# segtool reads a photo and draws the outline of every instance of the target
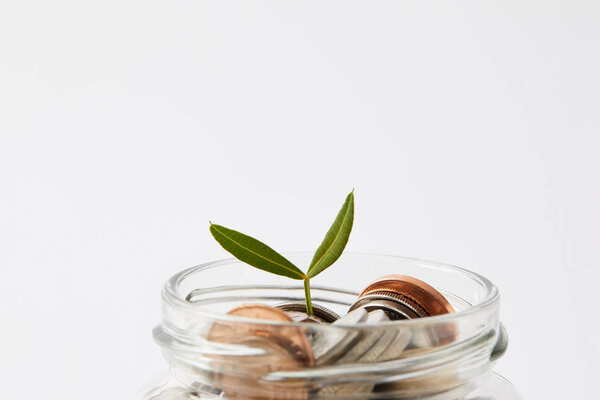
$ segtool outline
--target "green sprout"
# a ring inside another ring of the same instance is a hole
[[[222,226],[210,223],[210,232],[218,243],[236,258],[256,268],[298,280],[303,280],[305,294],[307,314],[312,315],[313,311],[311,299],[310,280],[330,266],[340,257],[348,241],[353,224],[354,214],[354,190],[347,197],[336,218],[319,247],[316,251],[306,273],[301,270],[286,258],[262,242],[240,232],[226,228]]]

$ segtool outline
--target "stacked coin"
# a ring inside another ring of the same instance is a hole
[[[209,341],[243,346],[260,351],[258,355],[244,356],[241,363],[238,356],[214,356],[216,373],[213,380],[226,394],[228,399],[245,400],[304,400],[307,396],[305,382],[287,383],[283,386],[275,382],[263,382],[261,378],[271,372],[282,370],[292,371],[314,366],[314,360],[312,347],[303,329],[295,326],[258,323],[233,323],[219,322],[213,324],[207,337]],[[261,304],[246,304],[231,310],[227,315],[279,322],[294,322],[283,310]]]
[[[347,324],[344,319],[351,316],[356,319],[355,313],[361,315],[361,320],[356,324],[365,323],[376,326],[367,330],[363,330],[355,345],[350,344],[341,357],[333,360],[330,358],[326,361],[338,364],[372,363],[393,360],[403,357],[409,347],[429,347],[437,343],[435,332],[429,332],[425,335],[415,335],[413,331],[388,327],[378,329],[376,325],[383,322],[397,320],[419,318],[453,312],[452,306],[439,292],[429,285],[415,278],[399,275],[389,275],[376,280],[367,286],[360,294],[356,302],[351,306],[348,314],[337,322]],[[370,383],[347,383],[323,387],[318,393],[324,395],[367,394],[373,390],[374,384]],[[319,347],[314,345],[316,365],[320,365],[321,356],[318,351]],[[426,340],[418,337],[425,336]],[[333,347],[331,343],[327,347]]]
[[[412,319],[445,314],[454,312],[454,308],[441,293],[427,283],[413,277],[401,275],[387,275],[376,280],[370,284],[360,293],[358,301],[353,304],[350,309],[364,308],[368,310],[380,309],[385,311],[388,317],[392,320]],[[412,341],[408,348],[429,348],[453,342],[455,335],[454,324],[442,324],[433,329],[426,329],[421,332],[413,332]]]
[[[227,397],[238,400],[304,399],[314,394],[318,397],[356,395],[365,394],[365,399],[376,384],[367,382],[337,383],[317,388],[299,382],[295,388],[282,390],[274,384],[256,383],[258,377],[274,371],[290,371],[317,366],[383,362],[403,358],[413,352],[441,345],[453,339],[455,334],[450,326],[435,331],[427,330],[422,333],[381,324],[389,321],[427,317],[454,312],[453,306],[438,291],[426,283],[415,278],[399,275],[388,275],[369,284],[344,316],[340,317],[329,309],[313,303],[314,315],[306,315],[304,302],[289,302],[272,307],[264,305],[245,305],[230,311],[230,315],[278,321],[330,324],[341,329],[306,329],[306,325],[255,326],[251,323],[237,326],[226,325],[220,322],[213,325],[209,335],[209,340],[247,345],[264,349],[267,356],[244,359],[244,366],[221,368],[218,379]]]
[[[369,311],[375,309],[383,309],[391,320],[419,318],[455,312],[453,308],[443,295],[427,283],[412,277],[401,275],[388,275],[374,281],[365,288],[361,293],[358,300],[350,309],[365,308]]]

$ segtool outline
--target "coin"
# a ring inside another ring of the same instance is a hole
[[[369,294],[362,297],[352,305],[351,309],[363,308],[370,312],[376,310],[381,310],[386,313],[390,320],[397,320],[419,318],[423,316],[413,310],[417,304],[410,306],[405,303],[409,300],[404,298],[404,302],[398,300],[397,298],[385,293],[383,294]]]
[[[240,340],[250,336],[257,336],[266,337],[273,341],[277,342],[289,351],[298,359],[303,361],[305,365],[310,366],[314,365],[314,359],[311,345],[302,327],[279,325],[273,325],[249,322],[237,323],[217,322],[212,325],[207,338],[211,341],[237,344]],[[284,311],[262,304],[246,304],[230,310],[227,314],[229,315],[247,318],[283,322],[294,322]]]
[[[354,363],[367,363],[379,361],[381,357],[389,348],[396,336],[396,332],[389,329],[375,327],[364,332],[359,340],[341,357],[335,362],[339,364],[345,363],[349,364]],[[349,383],[330,385],[323,388],[319,391],[319,396],[336,395],[354,395],[362,393],[366,394],[370,393],[375,384],[367,382],[368,383]],[[366,323],[375,324],[390,320],[384,311],[380,310],[376,310],[368,314]]]
[[[393,329],[395,334],[394,338],[390,345],[388,346],[387,350],[380,355],[378,361],[384,361],[395,360],[399,358],[406,350],[407,345],[411,342],[411,330],[401,327],[395,328],[388,327],[389,330]]]
[[[235,400],[306,400],[308,393],[308,388],[303,380],[280,382],[263,381],[262,377],[270,373],[278,371],[292,371],[301,369],[305,367],[304,363],[291,355],[284,347],[266,337],[253,336],[248,338],[240,340],[237,344],[263,350],[263,354],[233,358],[230,363],[223,363],[215,367],[218,371],[215,381],[223,391],[226,399]]]
[[[306,314],[306,303],[303,301],[291,301],[277,305],[274,307],[283,310],[296,322],[332,323],[339,319],[339,315],[325,307],[314,303],[312,305],[314,314],[310,315]]]
[[[382,329],[374,328],[367,331],[361,331],[360,339],[343,354],[336,362],[338,364],[358,362],[365,355],[373,358],[377,356],[376,352],[372,352],[372,349],[383,333]],[[386,316],[384,312],[380,310],[377,310],[372,312],[368,313],[365,323],[372,324],[383,322],[389,320]]]
[[[393,320],[412,319],[445,314],[454,312],[454,308],[441,293],[428,284],[416,278],[402,275],[387,275],[376,280],[367,286],[361,293],[357,301],[351,306],[350,310],[364,308],[368,311],[379,309],[385,311],[389,318]],[[411,342],[409,347],[426,348],[450,343],[456,338],[456,328],[451,322],[430,327],[424,327],[411,332]]]
[[[359,301],[367,296],[378,298],[377,295],[383,296],[389,300],[391,299],[396,301],[403,305],[405,310],[406,309],[420,317],[432,316],[455,312],[454,309],[444,296],[434,288],[428,284],[416,278],[402,275],[387,275],[376,280],[370,284],[363,290],[359,296]],[[405,318],[411,318],[408,314]]]
[[[350,346],[358,340],[360,336],[360,332],[355,329],[346,329],[347,325],[352,326],[357,324],[366,320],[368,315],[367,311],[363,309],[359,309],[350,312],[333,323],[332,326],[344,325],[338,329],[316,330],[312,340],[312,347],[315,359],[315,364],[318,366],[329,364],[336,360],[344,354]]]
[[[294,382],[266,382],[262,380],[263,376],[275,371],[294,371],[314,365],[314,358],[311,345],[302,327],[290,325],[275,325],[263,323],[218,321],[212,324],[207,337],[209,341],[243,346],[258,350],[260,354],[240,356],[236,354],[229,356],[212,356],[215,360],[213,367],[216,372],[214,381],[224,391],[227,398],[238,400],[304,400],[307,396],[307,384],[301,380]],[[247,304],[232,309],[228,315],[254,319],[282,322],[292,322],[291,318],[282,310],[262,304]]]

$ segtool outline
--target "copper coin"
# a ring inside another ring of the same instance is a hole
[[[265,353],[258,355],[246,356],[242,358],[234,356],[229,364],[224,362],[216,366],[218,373],[213,382],[224,392],[227,399],[236,400],[306,400],[308,396],[308,386],[302,380],[282,382],[265,381],[261,378],[268,373],[279,371],[292,371],[304,368],[304,363],[293,356],[283,347],[268,338],[257,336],[253,336],[241,340],[238,344],[261,350]]]
[[[454,312],[454,309],[444,296],[434,288],[428,284],[416,278],[402,275],[387,275],[376,280],[367,286],[358,297],[360,298],[371,295],[383,294],[403,300],[413,306],[416,312],[422,316],[432,316],[445,314]]]
[[[239,322],[219,322],[212,325],[207,338],[210,341],[225,343],[237,343],[241,340],[254,336],[263,337],[277,343],[281,346],[286,349],[297,359],[301,361],[307,366],[314,366],[314,359],[312,349],[310,342],[302,327],[246,322]],[[282,322],[293,322],[293,320],[282,310],[263,304],[246,304],[230,310],[227,314],[246,318]]]
[[[302,327],[296,326],[277,325],[248,321],[218,321],[211,326],[207,339],[212,342],[242,345],[260,350],[262,354],[241,357],[237,355],[213,357],[217,359],[213,368],[217,371],[216,382],[225,392],[227,397],[238,400],[271,399],[305,399],[307,395],[307,382],[263,382],[260,377],[275,371],[293,371],[314,365],[314,358],[311,345]],[[284,311],[262,304],[247,304],[235,308],[228,312],[228,315],[261,320],[281,322],[294,322]]]

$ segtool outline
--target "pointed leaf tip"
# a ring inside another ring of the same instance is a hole
[[[346,199],[337,216],[321,244],[314,255],[307,273],[308,278],[312,278],[333,264],[341,255],[349,239],[350,233],[352,228],[354,215],[354,190],[347,195]]]
[[[211,224],[210,231],[213,236],[222,247],[238,259],[256,268],[264,270],[275,274],[289,277],[298,280],[306,278],[306,275],[296,266],[280,254],[265,244],[245,234],[215,224]]]

